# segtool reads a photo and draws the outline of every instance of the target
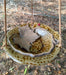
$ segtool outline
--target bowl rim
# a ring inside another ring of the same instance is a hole
[[[21,54],[32,57],[40,57],[41,56],[50,54],[54,49],[56,44],[52,41],[53,45],[50,49],[49,52],[44,52],[36,54],[30,53],[28,53],[21,51],[13,46],[11,43],[12,42],[8,39],[11,37],[7,37],[8,40],[7,40],[9,44],[12,48],[14,50],[17,52],[19,52]],[[13,28],[13,29],[7,32],[7,35],[9,35],[9,32],[10,32],[16,28]],[[18,27],[17,26],[17,28],[18,28]]]

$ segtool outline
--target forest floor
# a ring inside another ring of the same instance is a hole
[[[55,59],[52,63],[48,63],[47,65],[38,66],[30,65],[30,66],[27,70],[26,75],[66,75],[66,56],[65,58],[66,50],[66,8],[65,10],[66,6],[66,1],[64,0],[62,0],[62,17],[61,15],[62,21],[62,28],[61,26],[62,34],[62,47],[59,53]],[[58,15],[58,4],[57,0],[44,0],[42,1],[42,5],[40,5],[40,0],[39,0],[35,3],[34,4],[34,22],[36,22],[44,24],[49,26],[53,28],[54,30],[59,31],[59,25],[58,27],[59,22]],[[30,10],[31,12],[30,6],[30,2],[28,2],[25,0],[23,0],[23,2],[21,2],[22,0],[18,1],[20,0],[12,0],[13,1],[7,0],[7,29],[8,31],[14,28],[15,26],[20,25],[24,23],[31,22],[31,15]],[[24,75],[25,71],[25,70],[28,65],[21,65],[15,62],[7,55],[6,54],[4,50],[2,48],[2,43],[4,36],[4,9],[3,0],[1,0],[0,3],[0,75]],[[42,9],[43,7],[43,11],[42,11],[41,7]],[[40,8],[41,10],[39,10]]]

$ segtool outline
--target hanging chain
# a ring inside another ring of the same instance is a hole
[[[40,14],[43,14],[43,7],[42,0],[41,1],[41,5],[42,13]],[[42,18],[41,19],[42,21]]]
[[[61,46],[61,0],[59,0],[59,29],[60,39],[59,37],[60,44],[60,48]]]
[[[4,0],[4,7],[5,19],[4,23],[5,27],[5,45],[7,48],[7,28],[6,17],[6,0]],[[5,54],[5,59],[6,57],[6,52]],[[6,61],[5,64],[6,66]],[[6,72],[5,73],[6,75]]]
[[[4,6],[5,18],[5,23],[4,21],[5,27],[5,35],[6,47],[7,45],[7,28],[6,17],[6,0],[4,0]]]
[[[31,21],[32,26],[34,22],[33,10],[33,0],[31,0],[31,12],[32,14]]]

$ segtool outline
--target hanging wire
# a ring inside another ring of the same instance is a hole
[[[41,1],[41,8],[42,12],[41,10],[42,13],[40,14],[43,14],[43,7],[42,0]],[[42,18],[41,19],[42,21]]]
[[[4,0],[4,7],[5,19],[4,23],[5,27],[5,45],[7,48],[7,27],[6,16],[6,0]],[[5,54],[5,59],[6,57],[6,52]],[[6,61],[5,64],[6,66]],[[5,73],[6,75],[6,72]]]
[[[60,48],[61,46],[61,0],[58,0],[59,6],[59,29],[60,39],[59,37],[60,44]]]
[[[31,21],[32,26],[34,22],[33,10],[33,0],[31,0],[31,12],[32,14]]]
[[[41,1],[41,6],[43,12],[42,0]]]
[[[4,7],[5,19],[4,23],[5,25],[5,38],[6,44],[5,44],[7,47],[7,27],[6,16],[6,0],[4,0]]]

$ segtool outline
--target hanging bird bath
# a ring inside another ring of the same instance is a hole
[[[32,24],[28,24],[22,25],[18,27],[15,27],[15,28],[11,30],[6,33],[7,28],[6,21],[6,7],[5,7],[5,32],[6,36],[4,40],[3,41],[3,48],[8,55],[15,61],[22,64],[38,65],[43,65],[49,62],[50,62],[56,57],[60,50],[60,43],[59,39],[61,38],[58,32],[54,30],[48,26],[43,24],[34,23]],[[6,4],[5,0],[4,0],[5,4],[5,6],[7,5]],[[33,16],[33,11],[32,14]]]
[[[5,46],[4,47],[4,49],[12,59],[16,60],[20,63],[26,64],[41,65],[49,62],[53,60],[56,56],[60,50],[59,43],[58,44],[59,39],[59,35],[58,32],[55,31],[48,26],[41,24],[39,27],[40,28],[36,28],[38,27],[38,24],[36,23],[33,25],[36,26],[34,28],[32,27],[33,30],[35,28],[37,33],[37,29],[41,28],[39,32],[38,31],[39,35],[41,34],[41,38],[38,40],[42,40],[43,45],[44,45],[42,49],[39,51],[37,51],[37,53],[34,51],[28,51],[28,53],[25,49],[21,48],[15,44],[13,40],[12,40],[14,35],[19,33],[18,28],[18,27],[15,28],[11,30],[7,33],[7,46]],[[41,33],[39,33],[42,29],[45,29],[44,33],[45,31],[44,35]],[[39,45],[40,45],[38,41],[37,42],[37,44],[35,44],[36,42],[34,44],[38,46]],[[35,45],[33,49],[35,50],[36,46]],[[4,46],[5,45],[5,40],[4,40],[3,44],[4,42]],[[25,25],[20,26],[22,27]]]

